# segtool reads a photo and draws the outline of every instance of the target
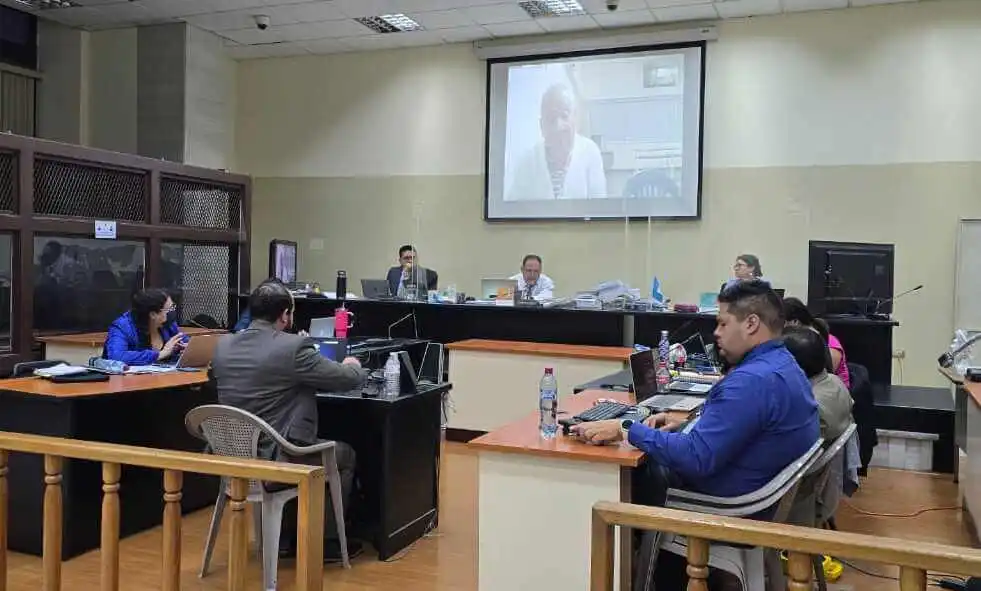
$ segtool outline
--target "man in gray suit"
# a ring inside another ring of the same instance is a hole
[[[320,355],[315,340],[286,332],[293,324],[294,301],[288,289],[280,283],[263,283],[250,295],[249,306],[252,322],[246,330],[221,337],[214,352],[211,374],[216,386],[219,402],[251,412],[267,422],[289,441],[304,447],[318,442],[318,414],[316,396],[317,391],[343,392],[362,387],[367,375],[356,358],[348,358],[339,364]],[[349,509],[354,480],[355,454],[349,445],[337,441],[336,455],[344,494],[345,510]],[[336,526],[329,517],[333,514],[328,490],[325,514],[325,560],[340,560],[340,551]],[[270,440],[260,440],[260,454],[267,459],[320,465],[320,454],[293,458],[277,448]],[[289,503],[283,520],[281,555],[294,551],[296,518],[295,503]],[[349,552],[352,557],[361,549],[349,538]]]

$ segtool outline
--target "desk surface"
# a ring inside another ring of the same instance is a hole
[[[37,341],[53,344],[98,347],[104,344],[107,334],[106,332],[93,332],[91,333],[67,334],[58,335],[40,336],[36,337]],[[207,329],[195,327],[180,327],[181,332],[191,336],[210,334],[226,334],[228,331],[224,329]]]
[[[35,377],[19,378],[0,380],[0,392],[12,392],[22,394],[63,398],[89,397],[142,391],[185,387],[205,384],[208,380],[207,373],[203,371],[194,372],[177,372],[160,374],[118,375],[110,376],[109,382],[55,383],[49,380]]]
[[[542,440],[539,434],[538,413],[534,412],[522,420],[511,423],[470,441],[468,445],[479,450],[556,457],[572,460],[616,464],[627,467],[635,467],[641,464],[644,453],[622,441],[619,445],[599,446],[585,444],[562,434],[561,427],[557,436],[551,440]],[[600,398],[614,399],[626,402],[633,401],[629,394],[600,391],[586,391],[581,394],[560,402],[560,418],[572,416],[589,408]]]
[[[446,345],[446,349],[460,351],[473,351],[527,355],[618,361],[627,362],[634,349],[627,347],[614,347],[583,345],[571,345],[559,344],[477,339],[470,339],[451,343]]]

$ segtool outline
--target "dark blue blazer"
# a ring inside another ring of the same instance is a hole
[[[158,361],[159,352],[150,348],[145,348],[140,345],[138,330],[129,311],[120,316],[110,325],[104,345],[103,354],[104,359],[120,361],[128,365],[149,365]],[[180,332],[176,322],[166,324],[160,328],[160,334],[163,341],[165,343]]]
[[[389,285],[391,296],[398,296],[398,289],[401,278],[402,270],[401,266],[396,266],[389,269],[387,276],[387,280]],[[425,274],[426,290],[436,290],[438,285],[438,275],[435,271],[426,268],[422,268]]]

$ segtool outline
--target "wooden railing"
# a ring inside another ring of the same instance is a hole
[[[164,591],[180,590],[181,564],[181,507],[183,472],[229,477],[231,484],[231,526],[227,588],[231,591],[244,590],[248,550],[248,521],[245,510],[249,479],[291,484],[298,487],[297,591],[313,591],[322,589],[323,557],[324,472],[322,467],[276,463],[258,460],[242,459],[13,433],[0,432],[0,591],[7,589],[8,458],[10,451],[44,455],[44,479],[42,561],[44,591],[61,590],[62,538],[62,470],[65,458],[102,462],[101,591],[119,591],[119,543],[120,511],[119,496],[122,464],[163,470],[163,500],[162,587]]]
[[[927,589],[927,572],[981,577],[981,551],[975,549],[858,534],[785,525],[746,519],[723,517],[668,509],[602,501],[594,504],[592,516],[591,591],[612,591],[614,587],[614,526],[674,533],[687,537],[688,591],[707,591],[709,550],[711,541],[734,543],[784,550],[788,552],[787,587],[788,591],[810,591],[812,587],[812,556],[829,555],[845,559],[852,559],[900,566],[899,585],[901,591],[923,591]]]

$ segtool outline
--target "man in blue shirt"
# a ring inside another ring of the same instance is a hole
[[[716,496],[733,497],[757,490],[810,448],[820,438],[818,408],[807,378],[779,338],[784,324],[781,300],[765,281],[740,281],[723,289],[720,295],[715,337],[721,354],[733,369],[709,392],[698,421],[688,433],[678,432],[681,422],[673,421],[663,414],[654,415],[642,423],[616,420],[580,424],[573,427],[573,433],[583,441],[594,444],[616,442],[626,436],[629,442],[647,454],[647,470],[639,475],[640,487],[635,494],[635,502],[663,506],[667,488],[672,486]]]

